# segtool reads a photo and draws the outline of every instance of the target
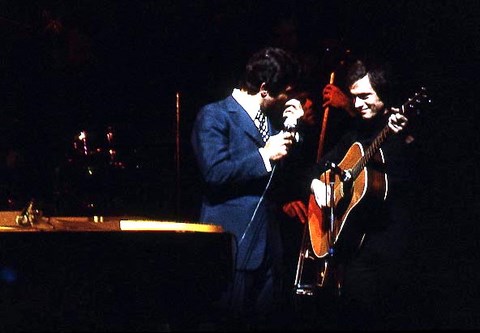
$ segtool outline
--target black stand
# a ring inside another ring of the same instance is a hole
[[[330,171],[328,185],[330,189],[330,193],[329,202],[330,200],[329,219],[328,244],[328,253],[325,259],[325,267],[323,273],[322,280],[320,284],[321,287],[326,287],[327,285],[334,287],[337,295],[340,296],[342,289],[341,268],[338,262],[335,262],[335,237],[336,233],[335,226],[335,197],[334,193],[335,177],[338,176],[343,181],[345,177],[344,172],[334,163],[328,162],[326,164]],[[334,285],[332,286],[332,281],[333,279]]]
[[[319,286],[316,278],[317,274],[316,263],[316,258],[310,254],[310,239],[308,233],[308,220],[304,226],[299,255],[294,285],[295,293],[297,295],[302,295],[313,296],[315,293],[315,289]],[[304,283],[303,279],[304,267],[306,259],[311,260],[313,265],[314,265],[313,280],[311,283]]]
[[[334,210],[334,193],[335,175],[342,175],[340,168],[333,163],[327,162],[326,166],[330,172],[329,182],[330,192],[329,226],[328,239],[329,245],[328,254],[324,257],[319,259],[311,255],[310,240],[308,233],[308,222],[305,224],[302,237],[300,251],[298,259],[294,287],[295,295],[301,295],[314,296],[319,287],[321,288],[325,287],[330,283],[331,275],[330,271],[333,271],[335,233],[334,226],[335,219]],[[313,267],[310,267],[309,274],[313,275],[309,284],[304,282],[305,259],[311,260]],[[336,280],[336,287],[340,294],[341,284]]]
[[[305,224],[297,266],[294,289],[294,305],[297,314],[301,320],[309,321],[317,317],[319,312],[325,314],[323,320],[335,322],[336,311],[331,310],[336,309],[339,303],[337,303],[342,292],[342,268],[338,261],[335,251],[335,197],[334,193],[336,176],[340,178],[343,182],[344,173],[333,163],[329,163],[326,167],[330,172],[327,185],[326,192],[330,189],[330,194],[327,198],[330,203],[330,209],[325,209],[323,213],[328,214],[328,222],[326,215],[324,222],[328,224],[328,232],[327,236],[328,246],[328,250],[327,254],[320,258],[315,256],[311,247],[312,246],[308,231],[308,223]],[[308,279],[305,282],[305,274]]]

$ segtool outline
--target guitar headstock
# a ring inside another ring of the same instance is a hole
[[[414,95],[414,96],[410,98],[403,104],[401,108],[401,112],[404,114],[410,114],[414,113],[418,115],[420,112],[420,106],[428,104],[432,102],[427,93],[427,89],[425,87],[421,87]]]

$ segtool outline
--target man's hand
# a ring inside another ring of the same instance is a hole
[[[293,118],[296,122],[297,121],[304,116],[304,110],[303,110],[301,102],[297,99],[289,99],[285,104],[285,108],[283,112],[283,119],[289,118]]]
[[[313,101],[309,98],[307,97],[304,102],[303,105],[304,114],[302,118],[302,122],[307,125],[309,126],[313,126],[316,122],[315,108],[313,106]]]
[[[336,86],[332,84],[327,84],[322,91],[323,101],[322,108],[331,107],[329,106],[336,108],[345,110],[349,115],[353,117],[356,115],[352,101],[341,89]]]
[[[318,179],[314,179],[311,184],[311,192],[314,194],[315,200],[317,204],[320,208],[329,207],[330,207],[330,201],[331,191],[330,186],[326,186],[323,182]]]
[[[288,154],[288,151],[292,144],[294,140],[294,133],[282,131],[277,134],[270,137],[263,148],[267,157],[272,161],[280,160]]]
[[[408,123],[408,119],[403,115],[399,113],[399,109],[393,108],[392,109],[393,113],[389,116],[388,121],[388,125],[391,130],[395,133],[397,133],[401,131],[405,128]]]
[[[305,224],[307,220],[307,208],[305,204],[301,201],[299,200],[295,200],[297,201],[292,201],[287,203],[283,205],[282,209],[289,217],[293,218],[297,217],[303,225],[304,224]]]

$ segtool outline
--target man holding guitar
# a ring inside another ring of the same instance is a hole
[[[354,61],[348,71],[346,83],[353,101],[355,116],[353,130],[346,133],[332,149],[315,166],[309,175],[311,195],[308,211],[308,216],[312,246],[317,257],[328,259],[330,267],[323,275],[338,288],[342,306],[340,323],[348,329],[378,329],[385,328],[387,317],[393,311],[395,291],[401,290],[402,260],[408,245],[409,231],[412,221],[410,209],[415,198],[413,189],[416,183],[414,165],[416,144],[405,129],[409,120],[408,112],[415,107],[418,94],[403,105],[394,104],[390,67],[384,63],[369,59]],[[328,102],[328,91],[324,91],[324,97]]]

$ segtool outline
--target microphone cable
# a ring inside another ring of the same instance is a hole
[[[258,202],[250,219],[240,239],[237,244],[237,256],[240,246],[244,240],[251,226],[259,208],[264,199],[267,192],[270,187],[276,169],[277,163],[272,165],[272,170],[270,174],[269,179]],[[298,134],[297,129],[297,119],[291,119],[287,117],[285,121],[283,130],[288,132],[293,133],[294,138],[294,142],[298,142],[297,138]],[[255,230],[251,245],[248,249],[241,266],[238,267],[245,267],[246,263],[250,256],[253,250],[253,245],[254,245],[258,235],[258,231],[262,224],[258,224]]]
[[[268,189],[269,189],[276,169],[276,164],[274,164],[272,168],[272,170],[270,174],[269,179],[258,202],[248,224],[243,233],[237,245],[237,255],[238,253],[238,249],[245,238],[246,235],[252,224],[255,217],[260,206],[263,201]],[[252,242],[252,247],[249,248],[242,264],[243,265],[238,267],[244,267],[246,264],[247,259],[249,259],[250,255],[251,255],[254,242]],[[252,240],[256,240],[256,235],[258,235],[257,230],[258,232],[258,228],[260,228],[260,223],[255,230],[254,239]]]

